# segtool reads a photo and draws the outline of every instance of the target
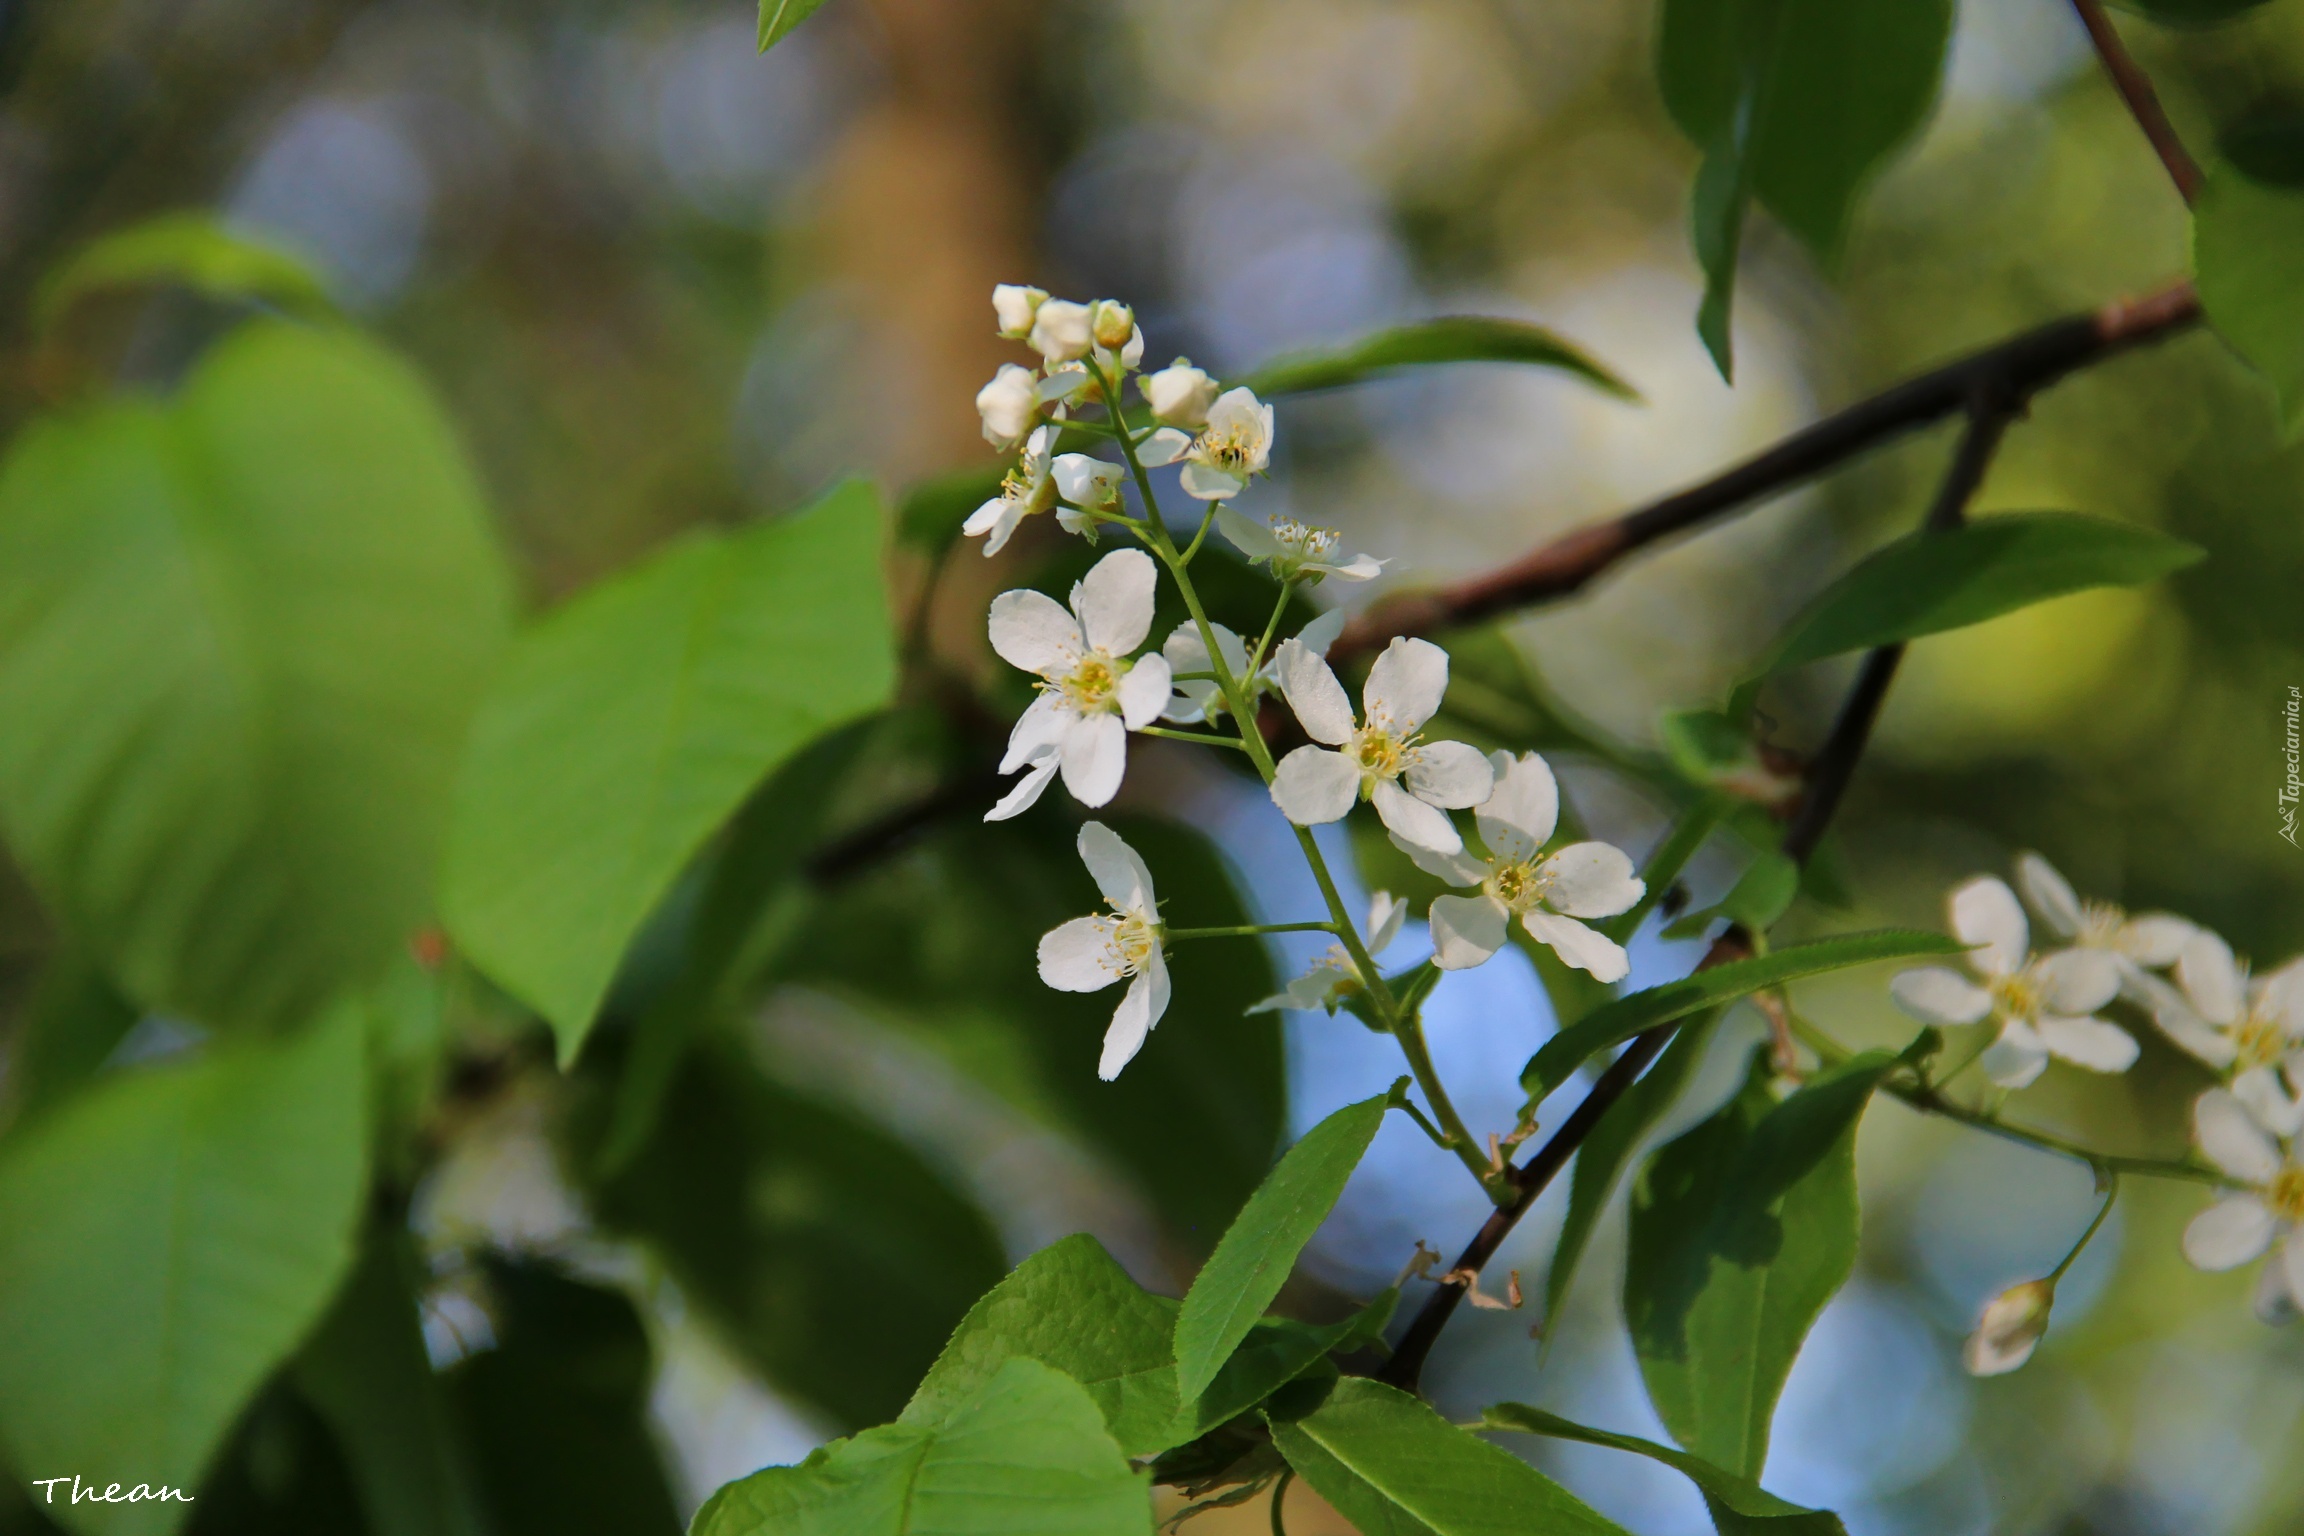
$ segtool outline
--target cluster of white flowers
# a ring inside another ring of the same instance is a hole
[[[2304,1310],[2304,957],[2255,978],[2221,936],[2178,915],[2130,914],[2111,904],[2081,900],[2048,861],[2028,853],[2016,865],[2024,902],[2001,880],[1981,876],[1954,889],[1949,900],[1950,929],[1970,947],[1974,979],[1941,966],[1905,971],[1890,984],[1897,1004],[1924,1022],[1954,1026],[1992,1022],[1998,1034],[1979,1060],[1994,1082],[2014,1090],[2035,1081],[2051,1056],[2100,1072],[2124,1072],[2139,1056],[2135,1038],[2095,1014],[2123,1001],[2219,1079],[2194,1100],[2193,1140],[2229,1187],[2187,1226],[2182,1249],[2194,1266],[2212,1271],[2239,1267],[2278,1249],[2256,1285],[2255,1310],[2273,1323]],[[1967,1346],[1967,1364],[1980,1375],[2012,1370],[2027,1360],[2046,1327],[2055,1285],[2036,1279],[1994,1297]],[[2024,904],[2062,946],[2033,955]]]

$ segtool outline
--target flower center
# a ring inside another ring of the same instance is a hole
[[[2042,1006],[2041,990],[2028,967],[2015,973],[1991,978],[1986,985],[1999,1013],[2006,1017],[2030,1021],[2037,1018]]]
[[[2285,1052],[2287,1042],[2278,1021],[2251,1010],[2232,1026],[2229,1032],[2236,1049],[2236,1069],[2242,1071],[2270,1065],[2279,1061]]]
[[[1238,424],[1219,429],[1212,428],[1204,432],[1199,440],[1197,456],[1210,467],[1237,474],[1242,473],[1254,455],[1254,444],[1245,428]]]
[[[1034,464],[1028,460],[1011,469],[1002,481],[1001,499],[1019,506],[1028,514],[1044,513],[1056,504],[1057,492],[1052,478],[1046,471],[1045,464]]]
[[[2283,1167],[2263,1192],[2262,1197],[2266,1206],[2282,1219],[2292,1224],[2304,1223],[2304,1168],[2291,1163]]]
[[[1126,973],[1131,975],[1141,971],[1161,946],[1158,926],[1134,914],[1122,914],[1113,920],[1110,939],[1114,951]]]
[[[2084,902],[2082,906],[2082,921],[2074,943],[2079,947],[2109,949],[2116,948],[2116,939],[2125,919],[2124,913],[2118,907],[2096,902]]]
[[[1496,864],[1482,885],[1486,892],[1515,914],[1525,912],[1538,905],[1547,892],[1551,882],[1531,860]]]
[[[1293,519],[1284,519],[1273,524],[1270,532],[1291,558],[1301,561],[1326,562],[1340,547],[1340,534],[1332,530],[1314,527]]]
[[[1084,657],[1070,674],[1059,681],[1057,685],[1070,705],[1082,715],[1118,710],[1117,689],[1125,666],[1100,651]]]
[[[1399,736],[1380,725],[1370,725],[1357,732],[1349,754],[1361,769],[1364,791],[1378,782],[1398,778],[1413,753],[1416,739],[1413,735]]]

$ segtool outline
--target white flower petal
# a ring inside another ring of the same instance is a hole
[[[2125,1031],[2099,1018],[2052,1016],[2041,1017],[2036,1027],[2052,1055],[2087,1069],[2104,1073],[2125,1072],[2136,1060],[2139,1050],[2136,1040]]]
[[[2013,1286],[1992,1299],[1983,1310],[1977,1327],[1964,1347],[1963,1362],[1969,1373],[1980,1376],[2000,1375],[2017,1369],[2028,1360],[2047,1328],[2054,1295],[2052,1284],[2042,1281],[2033,1281]]]
[[[1366,582],[1381,574],[1386,562],[1364,553],[1359,553],[1343,565],[1313,563],[1307,566],[1308,570],[1316,571],[1332,579],[1354,582]]]
[[[1215,514],[1218,528],[1232,544],[1250,559],[1273,559],[1285,553],[1283,546],[1264,523],[1246,516],[1229,506],[1219,506]]]
[[[1092,333],[1089,307],[1076,302],[1050,299],[1038,305],[1029,335],[1029,344],[1051,364],[1079,359],[1087,354],[1092,344]]]
[[[1125,549],[1111,553],[1097,562],[1073,591],[1073,605],[1079,616],[1080,629],[1090,645],[1116,657],[1136,651],[1148,634],[1154,611],[1158,572],[1152,557],[1139,550]]]
[[[1410,637],[1395,637],[1374,663],[1362,692],[1366,722],[1403,735],[1420,729],[1439,709],[1447,686],[1449,661],[1446,651],[1427,641]]]
[[[1971,963],[1988,976],[2015,973],[2025,962],[2029,948],[2027,923],[2013,891],[1997,878],[1986,876],[1970,880],[1952,892],[1948,902],[1951,931],[1964,943],[1971,946]]]
[[[1238,476],[1193,461],[1185,464],[1180,476],[1180,487],[1192,498],[1207,501],[1222,501],[1237,496],[1246,487],[1246,481]]]
[[[2004,1024],[1998,1037],[1980,1056],[1980,1065],[1987,1076],[2000,1087],[2019,1090],[2035,1081],[2045,1069],[2050,1056],[2046,1043],[2034,1029],[2020,1021],[2009,1021]]]
[[[1110,802],[1124,778],[1126,759],[1126,728],[1121,718],[1109,712],[1082,718],[1067,733],[1060,750],[1061,769],[1066,789],[1079,803],[1094,809]]]
[[[1193,441],[1190,435],[1173,427],[1162,427],[1154,432],[1137,447],[1138,462],[1147,469],[1171,464],[1188,452]]]
[[[1629,910],[1645,893],[1645,883],[1635,875],[1631,858],[1612,845],[1592,840],[1563,847],[1541,865],[1539,874],[1549,881],[1545,904],[1557,912],[1583,919],[1612,917]]]
[[[1100,1080],[1113,1081],[1142,1048],[1154,1021],[1152,972],[1148,969],[1136,977],[1116,1008],[1104,1038],[1098,1069]]]
[[[2209,1023],[2220,1026],[2232,1024],[2240,1015],[2244,1004],[2244,977],[2229,945],[2212,930],[2197,928],[2184,942],[2174,966],[2176,979],[2197,1014]]]
[[[2273,1135],[2282,1139],[2293,1139],[2304,1130],[2304,1099],[2291,1097],[2284,1083],[2281,1072],[2269,1066],[2259,1066],[2240,1073],[2231,1081],[2230,1092],[2243,1103],[2257,1123]]]
[[[988,635],[994,651],[1012,666],[1044,676],[1060,676],[1072,670],[1083,654],[1081,627],[1074,615],[1047,595],[1027,588],[1000,593],[989,606]]]
[[[2304,1039],[2304,960],[2293,960],[2261,979],[2258,1011],[2278,1021],[2284,1035],[2291,1039]]]
[[[1280,687],[1299,723],[1314,741],[1337,747],[1352,740],[1355,723],[1348,696],[1325,659],[1293,639],[1280,645],[1276,658]]]
[[[1417,748],[1404,767],[1402,778],[1409,791],[1421,800],[1444,809],[1464,809],[1479,805],[1490,798],[1494,784],[1494,771],[1487,757],[1468,744],[1444,740],[1424,744]]]
[[[1023,503],[1011,501],[1003,501],[996,504],[996,513],[985,526],[986,537],[982,552],[985,558],[991,558],[1000,552],[1029,512]]]
[[[2173,965],[2196,926],[2186,919],[2171,914],[2154,913],[2135,916],[2121,926],[2116,940],[2121,951],[2137,964],[2158,969]]]
[[[1051,472],[1060,495],[1065,499],[1085,507],[1099,507],[1105,502],[1111,489],[1118,484],[1124,471],[1121,466],[1096,459],[1087,454],[1070,453],[1058,456],[1052,461]]]
[[[1371,794],[1371,802],[1382,822],[1392,833],[1442,853],[1453,854],[1463,850],[1462,837],[1445,812],[1409,794],[1390,780],[1376,782]]]
[[[1110,917],[1094,916],[1073,919],[1044,934],[1038,944],[1038,967],[1042,982],[1053,989],[1071,992],[1093,992],[1105,988],[1125,975],[1125,967],[1112,935],[1117,922]]]
[[[2225,1089],[2210,1089],[2199,1097],[2193,1108],[2194,1139],[2210,1161],[2232,1177],[2256,1184],[2269,1183],[2279,1171],[2281,1160],[2278,1147],[2237,1096]]]
[[[1004,821],[1019,815],[1036,803],[1058,770],[1059,756],[1051,748],[1046,755],[1035,762],[1029,772],[982,818],[986,822]]]
[[[2230,1066],[2238,1053],[2232,1040],[2202,1019],[2193,1010],[2188,999],[2174,987],[2154,976],[2138,973],[2127,978],[2126,984],[2141,1000],[2155,1023],[2172,1041],[2197,1058],[2220,1070]]]
[[[1476,821],[1483,840],[1499,860],[1522,861],[1532,858],[1551,837],[1557,828],[1559,796],[1555,775],[1544,758],[1533,752],[1514,758],[1501,752],[1496,755],[1494,787],[1489,799],[1476,810]]]
[[[1469,887],[1481,884],[1487,877],[1489,865],[1463,851],[1448,855],[1412,842],[1394,834],[1388,834],[1391,842],[1425,872],[1453,886]]]
[[[996,771],[1007,774],[1043,756],[1056,752],[1078,718],[1053,692],[1039,693],[1013,727],[1006,752]]]
[[[1923,1022],[1941,1026],[1957,1026],[1978,1023],[1992,1012],[1991,994],[1955,971],[1938,965],[1905,970],[1892,979],[1889,988],[1892,999],[1906,1013]]]
[[[2036,972],[2045,1011],[2068,1015],[2089,1014],[2109,1003],[2120,991],[2123,973],[2116,957],[2100,949],[2068,949],[2047,955],[2037,963]]]
[[[1347,615],[1340,609],[1331,609],[1308,621],[1295,637],[1297,643],[1317,656],[1325,656],[1343,630]]]
[[[2024,853],[2017,861],[2018,884],[2025,898],[2050,930],[2059,938],[2070,940],[2079,934],[2084,923],[2083,909],[2072,887],[2046,859],[2035,853]]]
[[[1346,815],[1358,798],[1359,768],[1341,753],[1310,745],[1297,748],[1280,762],[1270,789],[1271,798],[1293,824],[1307,826],[1337,821]]]
[[[1610,984],[1623,980],[1629,971],[1629,957],[1625,948],[1576,919],[1534,908],[1522,914],[1521,923],[1534,938],[1552,948],[1564,963],[1591,974],[1597,981]]]
[[[1139,730],[1153,723],[1167,706],[1172,695],[1172,675],[1168,661],[1158,653],[1149,653],[1139,658],[1120,680],[1117,690],[1123,720],[1128,730]]]
[[[2279,1326],[2293,1320],[2297,1313],[2286,1262],[2267,1263],[2260,1270],[2252,1291],[2251,1308],[2258,1320],[2270,1326]],[[2283,1258],[2293,1251],[2300,1234],[2292,1232],[2283,1247]]]
[[[1098,821],[1084,822],[1076,838],[1077,851],[1105,900],[1118,910],[1151,920],[1157,916],[1157,904],[1152,876],[1139,855],[1117,833]]]
[[[2213,1272],[2232,1269],[2258,1258],[2270,1247],[2275,1233],[2275,1218],[2261,1201],[2250,1195],[2236,1195],[2223,1198],[2193,1218],[2182,1235],[2182,1250],[2187,1260],[2199,1269]]]
[[[1436,966],[1449,970],[1473,968],[1491,958],[1505,943],[1509,914],[1502,904],[1487,896],[1467,897],[1444,895],[1433,898],[1428,916]]]
[[[1408,914],[1408,903],[1386,891],[1376,891],[1371,895],[1366,944],[1371,956],[1380,954],[1396,939]]]

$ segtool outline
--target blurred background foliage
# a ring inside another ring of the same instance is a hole
[[[1340,526],[1410,582],[1469,572],[1690,480],[1869,389],[2023,326],[2146,288],[2186,266],[2186,218],[2060,0],[1962,0],[1948,81],[1923,137],[1873,189],[1835,273],[1763,218],[1748,233],[1733,390],[1702,355],[1683,208],[1694,159],[1656,97],[1651,8],[1605,0],[841,0],[761,58],[749,9],[695,0],[76,0],[0,7],[0,402],[8,431],[93,383],[168,386],[230,318],[184,294],[91,300],[44,340],[29,329],[38,281],[82,242],[154,213],[203,207],[309,258],[338,302],[431,382],[471,459],[525,612],[540,611],[692,529],[772,518],[856,470],[895,490],[991,461],[969,400],[1000,360],[985,298],[997,280],[1133,301],[1153,349],[1227,371],[1415,315],[1473,311],[1535,318],[1583,344],[1643,392],[1636,406],[1532,370],[1439,370],[1284,405],[1278,473],[1249,504]],[[236,1427],[192,1530],[669,1530],[718,1483],[895,1411],[960,1310],[1014,1259],[1069,1230],[1092,1229],[1147,1283],[1175,1288],[1290,1132],[1390,1080],[1387,1052],[1347,1018],[1238,1016],[1305,952],[1190,954],[1170,1019],[1119,1085],[1092,1079],[1100,1005],[1037,987],[1030,942],[1088,896],[1054,799],[1014,834],[977,829],[976,755],[1013,708],[980,637],[984,598],[1077,561],[1078,550],[1024,537],[996,562],[896,544],[891,572],[909,647],[903,706],[788,764],[672,893],[631,955],[572,1080],[557,1079],[541,1026],[423,940],[382,1001],[417,1061],[406,1167],[388,1169],[360,1268],[304,1361],[272,1378]],[[2038,847],[2094,895],[2185,912],[2270,964],[2304,937],[2304,858],[2275,835],[2282,702],[2304,678],[2304,465],[2254,378],[2198,333],[2058,385],[2009,436],[1979,507],[2099,511],[2194,539],[2211,557],[2159,587],[2087,593],[1914,646],[1837,837],[1855,915],[1801,909],[1795,923],[1932,922],[1950,882]],[[1882,1104],[1864,1131],[1865,1259],[1793,1375],[1768,1485],[1862,1532],[2279,1533],[2304,1516],[2304,1348],[2248,1316],[2244,1276],[2197,1276],[2176,1254],[2190,1193],[2140,1187],[2070,1282],[2035,1366],[1982,1385],[1958,1375],[1955,1346],[1984,1296],[2056,1258],[2092,1208],[2081,1172]],[[1639,774],[1663,709],[1712,704],[1809,592],[1919,514],[1948,438],[1935,433],[1633,565],[1480,649],[1467,735],[1548,744],[1594,832],[1642,848],[1667,809]],[[124,1004],[11,872],[0,914],[13,1112],[62,1083],[186,1049],[200,1028]],[[1192,923],[1301,916],[1268,807],[1225,773],[1151,747],[1130,783],[1129,832]],[[1514,1396],[1640,1434],[1657,1433],[1615,1321],[1609,1238],[1541,1343],[1519,1313],[1465,1315],[1426,1379],[1448,1409]],[[1390,1280],[1418,1237],[1452,1250],[1480,1214],[1440,1153],[1390,1127],[1285,1303],[1324,1319]],[[2200,150],[2304,92],[2304,2],[2278,0],[2213,33],[2123,24]],[[1550,1007],[1530,965],[1452,978],[1427,1017],[1469,1119],[1501,1128]],[[2035,1115],[2107,1146],[2177,1148],[2197,1069],[2151,1038],[2139,1069],[2111,1083],[2051,1072]],[[360,1455],[359,1398],[327,1380],[349,1350],[367,1384],[401,1380],[472,1447],[422,1479]],[[1545,1463],[1608,1514],[1651,1536],[1707,1530],[1701,1506],[1663,1472],[1596,1449],[1545,1445]],[[1860,1044],[1898,1037],[1876,976],[1808,988],[1805,1011]],[[1794,746],[1817,739],[1846,672],[1827,665],[1770,692],[1766,718]],[[877,815],[957,780],[965,792],[898,846],[841,844]],[[1560,1213],[1549,1199],[1509,1250],[1534,1281]],[[1688,947],[1642,941],[1636,983],[1684,970]],[[374,1490],[414,1485],[438,1505],[384,1517]],[[1706,900],[1735,873],[1719,855],[1692,880]],[[1203,1530],[1262,1528],[1256,1508],[1208,1516]],[[1292,1529],[1331,1531],[1300,1489]],[[709,922],[732,878],[741,922]]]

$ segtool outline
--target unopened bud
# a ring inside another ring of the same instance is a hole
[[[1093,340],[1089,307],[1072,301],[1048,300],[1039,305],[1029,330],[1029,342],[1050,365],[1078,360],[1088,354]]]
[[[1188,359],[1180,358],[1168,367],[1143,377],[1140,386],[1156,419],[1166,424],[1193,430],[1205,426],[1209,409],[1219,392],[1218,383],[1204,371],[1191,365]]]
[[[1099,300],[1092,306],[1091,317],[1092,334],[1096,345],[1109,351],[1117,351],[1127,346],[1136,331],[1136,321],[1131,309],[1126,305],[1113,300]]]
[[[1027,286],[1002,284],[994,288],[993,299],[1000,336],[1011,339],[1024,339],[1031,333],[1038,312],[1049,296],[1044,290]]]
[[[1039,414],[1038,381],[1031,370],[1014,364],[1003,364],[996,375],[978,392],[975,402],[981,417],[983,435],[995,448],[1004,451],[1014,448],[1033,429]]]
[[[1962,1349],[1964,1366],[1972,1375],[1989,1376],[2011,1372],[2025,1364],[2047,1329],[2056,1290],[2051,1280],[2034,1280],[2010,1287],[1990,1300],[1983,1310],[1977,1327]]]

